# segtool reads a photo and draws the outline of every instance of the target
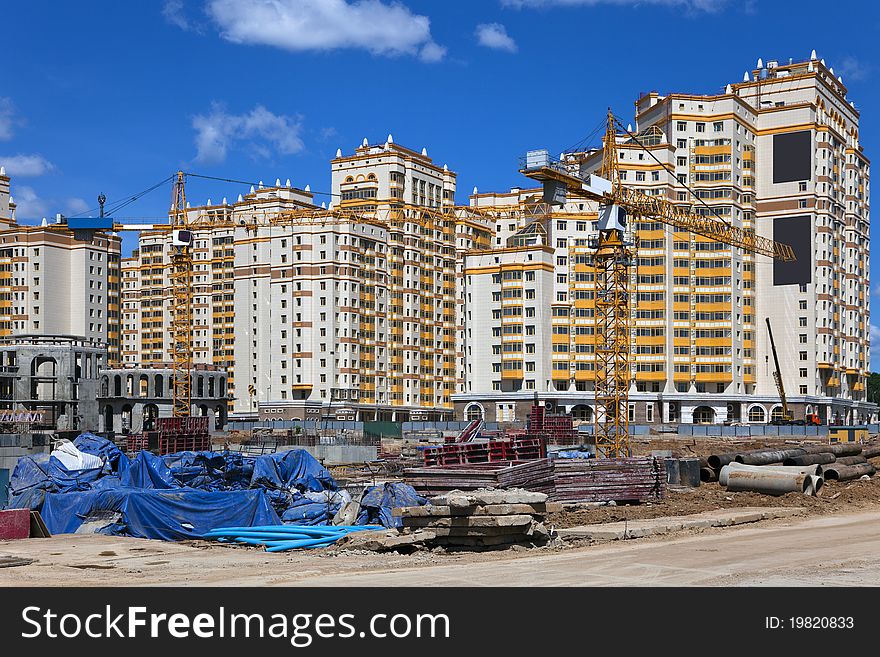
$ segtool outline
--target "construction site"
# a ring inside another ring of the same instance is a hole
[[[608,110],[592,133],[556,158],[540,147],[524,154],[518,168],[528,186],[471,195],[469,205],[455,205],[455,173],[389,137],[331,160],[333,202],[318,206],[310,189],[179,171],[152,188],[172,189],[168,222],[126,222],[123,203],[101,201],[98,216],[64,216],[30,227],[17,224],[9,177],[0,169],[0,503],[0,586],[230,585],[413,586],[467,585],[815,585],[819,563],[825,585],[880,585],[880,510],[878,405],[869,399],[869,165],[858,138],[858,115],[842,82],[815,52],[803,61],[763,61],[718,95],[640,94],[633,125]],[[51,277],[69,278],[92,312],[61,321],[38,312],[55,294]],[[233,202],[191,204],[186,185],[194,180],[250,187]],[[123,258],[118,241],[125,232],[138,232],[138,250]]]

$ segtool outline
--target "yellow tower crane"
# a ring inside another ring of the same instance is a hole
[[[189,417],[191,413],[192,381],[192,297],[193,260],[191,248],[193,240],[189,225],[185,193],[185,174],[178,170],[173,188],[172,215],[172,246],[170,275],[172,298],[171,334],[173,367],[172,377],[173,417]]]
[[[100,217],[75,217],[67,218],[59,215],[59,221],[49,226],[50,230],[72,232],[75,240],[92,241],[96,232],[153,231],[171,233],[172,240],[171,269],[170,273],[172,302],[171,334],[173,370],[172,387],[174,417],[187,417],[191,416],[192,324],[192,284],[193,260],[191,251],[193,236],[186,208],[185,181],[186,173],[179,171],[169,179],[173,180],[170,223],[154,224],[125,224],[116,222],[112,217],[104,215],[104,195],[99,195]],[[161,183],[133,197],[127,203],[168,182],[167,178]]]
[[[796,260],[792,247],[755,235],[754,230],[734,226],[719,219],[695,214],[656,195],[650,196],[621,184],[617,146],[618,122],[609,109],[604,140],[601,176],[593,174],[585,177],[573,174],[565,165],[551,161],[547,151],[530,151],[526,158],[523,174],[544,184],[544,201],[554,205],[562,205],[567,197],[581,198],[597,202],[599,206],[598,234],[592,255],[595,278],[595,409],[594,416],[597,453],[611,458],[629,455],[628,395],[631,380],[630,309],[630,272],[635,254],[634,246],[627,238],[628,217],[647,218],[756,254],[765,255],[781,261]]]

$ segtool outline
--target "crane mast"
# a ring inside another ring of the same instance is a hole
[[[609,109],[603,147],[601,176],[592,175],[581,177],[550,161],[548,151],[530,151],[521,173],[543,184],[545,202],[562,205],[568,195],[599,202],[598,236],[592,246],[595,293],[595,436],[598,456],[622,457],[629,455],[629,389],[631,381],[630,310],[631,293],[629,275],[635,253],[634,245],[628,238],[628,218],[646,218],[757,254],[765,255],[781,261],[795,260],[794,250],[788,245],[779,243],[723,221],[689,212],[656,195],[650,196],[621,185],[617,144],[617,120]]]
[[[593,257],[593,266],[595,290],[595,392],[594,433],[598,452],[610,457],[628,456],[630,364],[630,306],[629,277],[634,251],[625,234],[625,221],[616,224],[606,223],[604,229],[600,227]],[[612,194],[619,190],[620,182],[613,117],[610,111],[604,142],[602,176],[611,183]],[[608,214],[614,209],[610,206],[606,206]]]
[[[170,277],[172,292],[172,309],[171,328],[173,380],[172,378],[173,417],[189,417],[191,413],[192,382],[191,378],[192,362],[192,282],[193,262],[191,249],[192,235],[189,229],[185,192],[185,174],[179,170],[173,186],[172,206],[171,210],[173,227]]]

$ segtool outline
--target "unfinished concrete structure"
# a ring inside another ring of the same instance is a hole
[[[28,334],[0,339],[0,425],[8,426],[17,433],[45,430],[96,430],[98,422],[97,384],[99,371],[105,366],[107,355],[106,344],[80,336]]]
[[[100,407],[99,430],[126,433],[153,429],[155,419],[159,417],[171,417],[173,413],[172,380],[173,371],[170,367],[110,369],[100,372],[100,385],[96,402]],[[212,366],[200,365],[192,371],[192,416],[210,416],[209,426],[213,430],[220,430],[226,424],[228,396],[226,371]]]

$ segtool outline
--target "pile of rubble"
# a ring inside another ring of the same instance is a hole
[[[440,547],[451,549],[490,549],[507,547],[513,545],[544,545],[551,539],[550,533],[543,523],[546,514],[561,510],[561,504],[548,503],[546,494],[517,489],[497,490],[492,488],[466,492],[455,491],[429,499],[426,506],[395,508],[392,513],[402,521],[402,529],[359,533],[346,537],[338,544],[347,549],[362,549],[378,551],[412,551],[417,549]]]

